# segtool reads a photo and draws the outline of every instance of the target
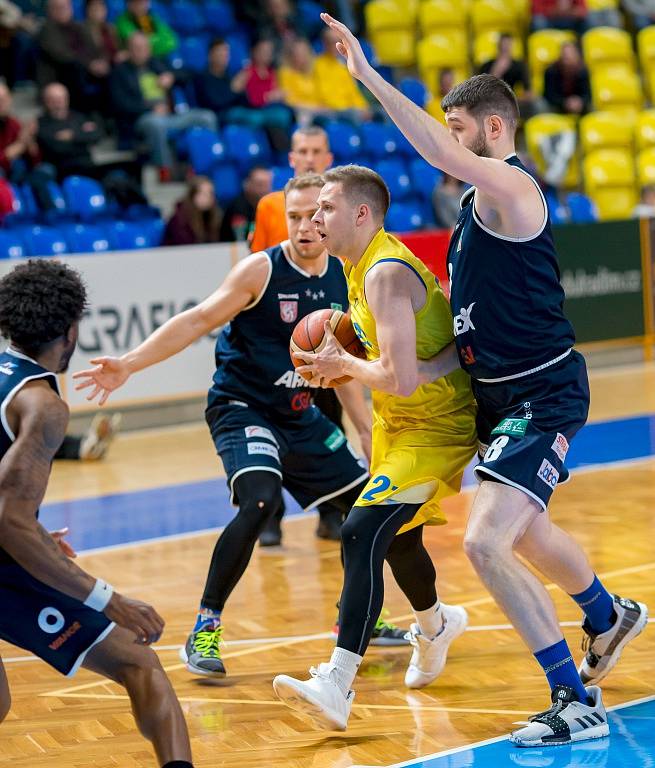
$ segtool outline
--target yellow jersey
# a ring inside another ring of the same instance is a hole
[[[373,408],[373,452],[371,464],[371,478],[356,504],[361,506],[406,501],[423,504],[416,518],[399,532],[426,522],[445,522],[439,505],[440,498],[459,492],[463,472],[476,450],[477,442],[475,426],[476,409],[468,375],[460,368],[447,376],[421,386],[408,398],[373,390],[372,394]],[[423,263],[399,240],[381,229],[374,237],[358,264],[345,263],[351,319],[356,332],[366,351],[368,361],[380,357],[375,319],[367,302],[364,287],[367,273],[381,262],[400,262],[415,273],[426,288],[426,304],[415,314],[416,330],[416,352],[418,360],[432,358],[454,340],[452,316],[448,302],[435,277]],[[402,492],[417,486],[430,489],[423,497],[413,499]]]

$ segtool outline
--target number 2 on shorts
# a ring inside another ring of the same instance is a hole
[[[366,501],[371,502],[375,501],[375,497],[391,488],[391,480],[388,476],[382,475],[378,475],[371,480],[372,487],[364,494],[363,494],[361,498]]]

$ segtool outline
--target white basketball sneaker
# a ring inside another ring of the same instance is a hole
[[[410,662],[405,675],[405,685],[410,688],[422,688],[434,681],[441,673],[445,665],[448,651],[450,644],[465,631],[468,624],[468,616],[466,610],[460,606],[451,606],[441,603],[444,628],[434,639],[430,640],[422,634],[417,624],[412,624],[408,636],[409,642],[414,648]]]
[[[555,686],[551,694],[552,705],[550,709],[534,716],[526,726],[510,733],[510,741],[520,747],[553,746],[604,737],[610,733],[607,716],[602,700],[600,687],[592,686],[585,689],[591,703],[582,703],[575,699],[573,689],[567,686]]]
[[[604,633],[595,635],[585,618],[582,627],[586,635],[582,647],[585,652],[585,656],[578,670],[583,683],[596,685],[606,677],[618,661],[625,645],[641,633],[648,623],[648,610],[646,605],[632,600],[614,595],[614,608],[616,619],[612,627]]]
[[[311,667],[310,672],[311,678],[305,682],[286,675],[277,675],[273,681],[273,688],[279,699],[292,709],[311,716],[318,726],[330,730],[345,731],[355,694],[352,689],[345,696],[337,682],[337,671],[334,665],[322,662],[317,668]]]

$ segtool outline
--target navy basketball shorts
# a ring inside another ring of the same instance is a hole
[[[82,603],[38,581],[15,562],[0,564],[0,638],[37,656],[64,675],[72,676],[77,672],[89,650],[107,636],[115,626],[104,614],[87,607]]]
[[[569,473],[564,464],[571,439],[586,422],[590,396],[585,360],[578,352],[572,351],[564,360],[536,374],[506,382],[484,383],[472,380],[472,388],[478,404],[477,428],[481,445],[480,454],[481,461],[474,470],[479,481],[494,480],[522,490],[545,511],[555,487],[569,479]]]
[[[366,480],[368,475],[364,462],[358,457],[341,430],[315,407],[310,408],[297,418],[269,415],[247,405],[229,403],[216,405],[206,411],[206,419],[218,453],[224,465],[233,504],[239,503],[234,494],[233,480],[245,473],[257,470],[273,472],[279,476],[283,485],[305,510],[337,496]]]

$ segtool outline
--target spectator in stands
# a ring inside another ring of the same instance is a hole
[[[62,84],[53,82],[44,89],[43,98],[45,110],[38,122],[37,141],[44,161],[55,167],[59,179],[75,174],[98,177],[98,169],[91,156],[90,148],[101,139],[101,134],[96,123],[81,114],[71,111],[68,89]]]
[[[110,67],[115,63],[125,58],[125,52],[120,50],[118,37],[114,26],[107,21],[107,6],[105,0],[85,0],[85,19],[84,26],[95,47],[96,57],[106,61]]]
[[[106,92],[106,79],[110,71],[110,64],[100,56],[91,38],[83,24],[74,20],[71,0],[47,0],[47,18],[39,34],[38,41],[40,50],[37,62],[37,81],[40,87],[56,82],[64,84],[73,96],[74,106],[80,111],[89,112],[95,110],[104,111],[108,102],[103,96]]]
[[[265,0],[263,12],[260,16],[257,31],[259,38],[267,38],[273,41],[274,55],[274,61],[280,62],[284,54],[295,40],[307,36],[302,23],[289,0]]]
[[[336,49],[336,45],[340,39],[338,34],[329,27],[325,27],[321,35],[323,46],[323,53],[316,58],[315,69],[320,101],[326,108],[346,114],[357,122],[369,119],[371,115],[371,111],[365,99]]]
[[[6,0],[0,0],[0,71],[11,89],[18,82],[25,81],[33,77],[33,68],[34,52],[36,47],[34,37],[39,29],[39,23],[35,15],[31,13],[24,13],[17,3]]]
[[[131,131],[144,137],[147,142],[152,163],[158,167],[162,183],[170,180],[174,157],[168,139],[169,130],[181,131],[196,126],[216,130],[217,122],[213,112],[201,109],[192,109],[176,114],[171,111],[169,93],[175,81],[173,74],[167,71],[162,63],[152,57],[150,44],[147,36],[140,32],[136,32],[128,39],[128,60],[115,67],[110,84],[112,100],[119,130],[127,138]]]
[[[453,68],[448,67],[440,70],[438,80],[438,94],[439,99],[443,99],[455,85],[455,72]]]
[[[531,27],[533,31],[549,28],[572,30],[579,34],[585,31],[586,26],[587,10],[586,0],[532,0],[532,20]]]
[[[315,117],[328,112],[320,100],[318,84],[316,74],[314,53],[308,41],[302,38],[298,38],[289,45],[284,61],[278,72],[280,86],[284,93],[286,104],[294,109],[298,124],[303,125],[309,125]]]
[[[648,26],[655,24],[655,0],[622,0],[622,5],[625,12],[629,15],[636,30],[639,31]]]
[[[213,111],[221,122],[247,122],[248,104],[245,95],[245,90],[248,74],[245,68],[233,76],[228,73],[230,58],[230,47],[228,42],[221,38],[217,38],[211,43],[208,54],[208,70],[195,76],[194,82],[196,97],[199,106]]]
[[[220,230],[220,241],[244,241],[250,239],[254,225],[256,207],[260,199],[271,192],[272,180],[272,171],[266,167],[257,165],[251,168],[242,185],[242,193],[229,204],[225,210]]]
[[[590,105],[591,95],[589,75],[580,50],[575,42],[566,42],[562,45],[559,59],[547,68],[544,75],[544,97],[554,110],[567,114],[582,115],[587,111]]]
[[[8,87],[0,81],[0,175],[4,174],[8,178],[18,183],[22,182],[28,169],[38,161],[39,153],[35,139],[36,131],[36,124],[33,120],[22,124],[12,115],[12,95]]]
[[[178,42],[175,32],[156,14],[151,13],[150,6],[150,0],[127,0],[125,12],[118,17],[116,24],[118,35],[122,43],[126,44],[134,32],[140,32],[147,36],[150,43],[152,54],[155,58],[162,58],[173,52],[177,47]]]
[[[478,72],[491,74],[507,82],[514,91],[517,85],[522,88],[517,95],[522,115],[526,118],[534,113],[534,97],[531,91],[530,80],[527,67],[523,60],[513,58],[512,52],[513,42],[513,36],[503,32],[499,37],[496,57],[482,64]]]
[[[640,201],[635,208],[633,212],[633,217],[640,218],[648,218],[655,217],[655,185],[645,185],[641,190]]]
[[[213,183],[209,178],[202,176],[195,176],[190,180],[185,196],[177,203],[175,211],[168,222],[163,238],[162,245],[191,245],[218,242],[223,214],[217,203]]]
[[[460,206],[460,199],[465,190],[465,185],[457,179],[447,174],[443,174],[442,179],[438,182],[433,191],[432,199],[436,222],[438,227],[446,229],[451,229],[455,224],[461,211]]]

